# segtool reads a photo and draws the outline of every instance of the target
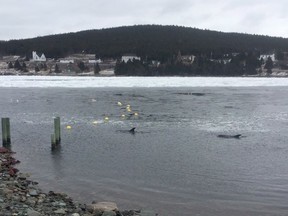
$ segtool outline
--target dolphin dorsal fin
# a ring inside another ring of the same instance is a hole
[[[134,133],[136,128],[134,126],[133,128],[128,131]]]

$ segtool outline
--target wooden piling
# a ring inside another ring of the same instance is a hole
[[[55,149],[56,145],[56,139],[55,134],[51,134],[51,148],[54,149]]]
[[[11,140],[10,125],[10,119],[8,118],[6,118],[7,130],[7,140],[8,144],[11,144]]]
[[[2,145],[5,146],[9,145],[11,144],[11,140],[10,125],[10,119],[8,118],[1,118],[2,132]]]
[[[61,132],[60,121],[60,117],[56,117],[55,119],[54,117],[54,132],[56,141],[56,145],[60,144],[61,140]]]
[[[2,133],[2,142],[3,146],[5,146],[7,141],[7,137],[6,122],[6,118],[1,118]]]
[[[61,141],[61,126],[60,117],[57,117],[58,121],[58,126],[59,140],[59,144]]]

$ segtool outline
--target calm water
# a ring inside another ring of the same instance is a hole
[[[288,215],[288,183],[288,89],[284,87],[250,87],[242,88],[232,87],[218,88],[213,88],[91,88],[84,89],[62,88],[0,88],[1,117],[9,116],[11,120],[12,145],[17,157],[21,162],[20,167],[21,171],[31,173],[33,179],[38,180],[45,190],[58,190],[66,192],[77,200],[86,202],[107,200],[116,202],[121,209],[130,208],[153,209],[161,215],[199,215],[203,216],[260,215]],[[62,126],[62,144],[58,151],[50,152],[50,136],[53,130],[53,120],[54,116],[61,116]],[[241,139],[222,139],[217,137],[218,134],[240,134],[245,136]],[[132,113],[137,112],[139,116],[128,115],[126,108],[127,103],[131,106]],[[136,126],[136,134],[130,134],[125,131]],[[105,116],[110,117],[108,122],[103,121]],[[190,93],[204,93],[204,95],[195,95]],[[122,103],[123,107],[117,106],[118,101]],[[71,126],[71,130],[66,129],[67,124]],[[126,115],[125,119],[120,118],[122,114]]]

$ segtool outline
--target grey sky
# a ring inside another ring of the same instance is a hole
[[[0,10],[1,29],[0,34],[0,40],[4,40],[24,38],[28,38],[53,34],[72,32],[91,29],[99,29],[126,25],[149,24],[177,25],[222,31],[227,32],[235,32],[257,34],[286,37],[288,38],[288,13],[285,11],[288,7],[288,0],[282,0],[267,1],[259,0],[172,0],[86,0],[0,0],[1,5]]]

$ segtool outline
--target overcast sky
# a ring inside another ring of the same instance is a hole
[[[97,29],[121,26],[126,25],[151,24],[176,25],[221,31],[226,32],[235,32],[256,34],[285,37],[288,37],[288,0],[0,0],[0,24],[1,28],[0,33],[0,40],[28,38],[53,34],[72,32],[91,29]]]

